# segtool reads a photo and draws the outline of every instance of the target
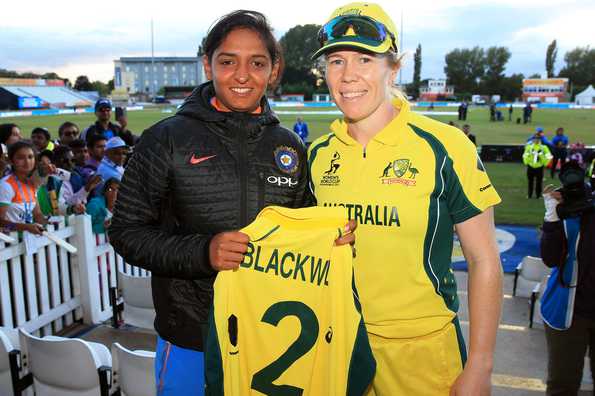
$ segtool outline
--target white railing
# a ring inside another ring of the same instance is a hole
[[[112,317],[112,310],[108,289],[117,285],[117,270],[135,276],[150,276],[150,272],[130,265],[117,255],[104,234],[93,234],[90,217],[86,215],[64,218],[58,224],[48,226],[48,232],[72,244],[77,250],[77,254],[72,254],[46,237],[40,238],[38,248],[33,254],[27,254],[24,239],[15,232],[10,235],[16,243],[0,242],[0,326],[11,327],[24,327],[27,331],[40,335],[53,334],[81,319],[87,324],[97,324]]]

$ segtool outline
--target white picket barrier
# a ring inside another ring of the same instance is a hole
[[[10,327],[24,327],[27,331],[43,335],[57,332],[81,318],[81,303],[79,295],[74,290],[81,288],[76,273],[75,256],[46,237],[40,237],[38,249],[32,254],[26,254],[25,243],[18,233],[14,232],[10,235],[16,243],[0,242],[0,325]],[[62,239],[71,242],[75,230],[73,226],[68,225],[63,218],[60,223],[48,226],[48,231]],[[75,220],[71,217],[69,223]]]
[[[97,324],[110,318],[112,314],[111,303],[109,297],[109,287],[116,286],[118,270],[134,276],[150,276],[150,272],[130,265],[117,255],[104,234],[93,234],[89,215],[81,215],[62,219],[60,223],[48,226],[49,232],[73,245],[77,250],[76,254],[69,253],[66,249],[45,237],[40,238],[39,247],[35,253],[27,255],[25,249],[25,243],[15,231],[10,235],[16,243],[0,242],[0,326],[13,327],[22,327],[31,333],[38,335],[53,334],[81,319],[88,324]]]

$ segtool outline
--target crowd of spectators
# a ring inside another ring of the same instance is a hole
[[[580,141],[571,143],[563,127],[558,127],[550,140],[546,135],[543,127],[537,126],[534,134],[528,137],[525,143],[525,149],[523,157],[523,162],[527,167],[527,173],[529,189],[528,194],[528,198],[532,197],[532,187],[535,183],[535,198],[541,198],[541,185],[545,171],[548,167],[550,171],[550,177],[553,179],[564,164],[571,161],[587,172],[587,177],[592,177],[595,164],[595,156],[589,156],[584,143]]]
[[[58,129],[58,139],[53,141],[51,131],[43,127],[35,127],[27,140],[18,124],[0,124],[0,225],[3,231],[8,232],[15,230],[41,234],[44,226],[55,216],[87,213],[91,216],[94,233],[103,233],[110,220],[117,195],[119,183],[123,175],[125,164],[138,138],[129,130],[125,108],[116,108],[116,119],[112,123],[112,103],[106,99],[99,99],[95,106],[96,122],[82,131],[74,122],[66,121]]]

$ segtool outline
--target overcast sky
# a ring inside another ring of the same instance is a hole
[[[279,39],[289,29],[295,25],[313,23],[322,24],[334,9],[345,2],[333,0],[264,1],[260,0],[192,1],[117,1],[85,2],[66,0],[54,0],[50,2],[36,0],[23,3],[16,1],[3,1],[1,8],[0,37],[0,68],[21,71],[48,72],[53,71],[74,81],[76,76],[85,74],[92,80],[100,79],[106,82],[113,77],[113,60],[123,56],[150,56],[150,19],[155,19],[155,56],[192,56],[212,22],[227,12],[240,8],[248,8],[264,12],[270,20]],[[378,1],[399,26],[403,14],[403,50],[410,53],[403,70],[403,82],[412,80],[413,53],[418,43],[422,45],[422,78],[443,78],[444,55],[454,48],[473,47],[506,46],[513,52],[505,73],[542,73],[545,68],[545,54],[547,46],[553,39],[557,39],[559,49],[556,70],[562,68],[564,52],[577,46],[595,46],[595,0],[419,0],[405,1]]]

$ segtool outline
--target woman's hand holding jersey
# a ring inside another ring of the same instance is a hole
[[[215,235],[212,239],[209,246],[209,257],[212,268],[218,271],[237,269],[244,258],[244,254],[248,250],[249,236],[241,232],[235,231],[223,232]]]
[[[209,246],[209,259],[212,268],[218,271],[227,270],[232,270],[237,269],[243,260],[244,256],[248,249],[248,244],[250,241],[249,236],[239,231],[233,231],[229,232],[223,232],[215,235],[212,239]],[[344,229],[342,236],[335,240],[335,245],[345,245],[349,244],[353,245],[355,242],[355,237],[354,232],[357,228],[357,224],[355,220],[349,220]]]
[[[342,236],[335,240],[335,245],[345,245],[349,244],[354,245],[355,241],[355,235],[354,233],[357,227],[357,222],[354,220],[349,220],[344,229]]]

